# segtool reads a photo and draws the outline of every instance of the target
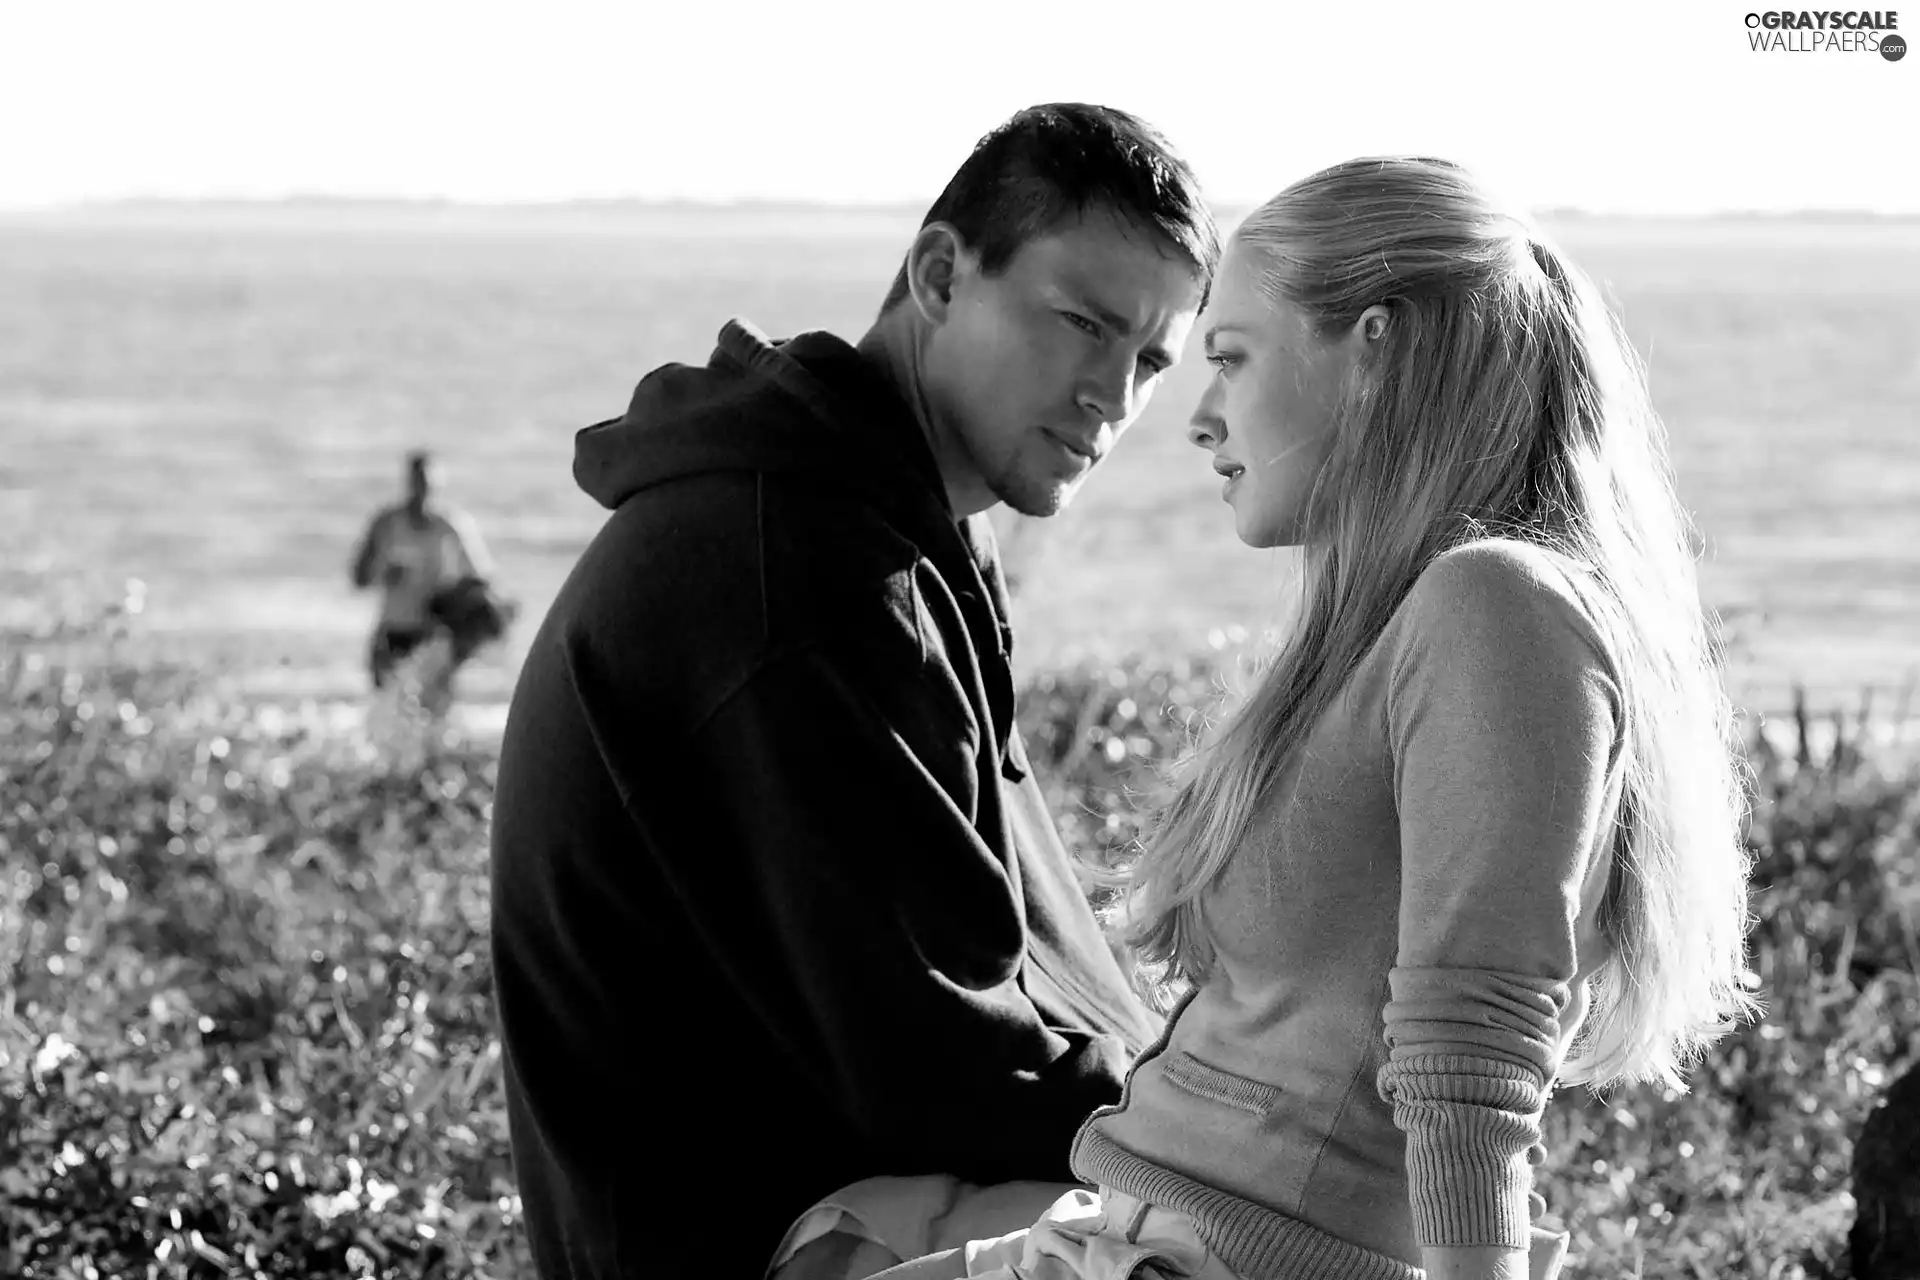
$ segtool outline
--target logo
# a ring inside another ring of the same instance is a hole
[[[1797,53],[1879,53],[1886,61],[1899,61],[1906,54],[1907,42],[1897,31],[1899,14],[1894,10],[1877,11],[1773,11],[1749,13],[1744,16],[1750,47],[1755,52]]]

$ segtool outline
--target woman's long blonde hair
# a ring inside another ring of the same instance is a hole
[[[1663,432],[1629,341],[1591,283],[1526,221],[1497,209],[1462,168],[1440,160],[1395,156],[1345,162],[1296,183],[1249,216],[1232,238],[1261,270],[1261,292],[1301,309],[1323,337],[1347,332],[1369,305],[1386,306],[1390,317],[1376,353],[1357,369],[1336,412],[1335,444],[1309,496],[1300,618],[1235,713],[1182,763],[1176,791],[1139,858],[1123,874],[1123,937],[1167,984],[1202,982],[1214,961],[1201,906],[1300,743],[1336,697],[1423,569],[1447,549],[1484,536],[1510,537],[1544,548],[1582,568],[1590,607],[1615,662],[1624,705],[1623,785],[1614,858],[1598,921],[1613,953],[1593,977],[1591,1011],[1560,1077],[1597,1088],[1619,1081],[1659,1080],[1677,1089],[1696,1055],[1756,1005],[1742,988],[1750,863],[1741,832],[1746,802],[1732,711],[1720,674],[1717,641],[1698,594],[1693,530],[1676,497]]]

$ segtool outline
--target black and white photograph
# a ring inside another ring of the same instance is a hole
[[[1920,9],[1761,10],[1729,0],[1352,4],[592,0],[25,0],[0,6],[0,1280],[1920,1280],[1920,58],[1907,56]]]

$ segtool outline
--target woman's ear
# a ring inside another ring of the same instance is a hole
[[[951,308],[955,283],[967,266],[968,252],[958,231],[949,223],[935,222],[927,225],[918,232],[909,249],[907,257],[907,279],[909,295],[915,306],[929,323],[936,325],[943,323]]]
[[[1387,306],[1376,304],[1367,308],[1355,322],[1354,331],[1364,346],[1371,346],[1381,340],[1389,329],[1391,314]]]

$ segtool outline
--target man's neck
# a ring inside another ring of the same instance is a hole
[[[997,501],[980,480],[964,448],[938,416],[927,393],[923,373],[923,328],[913,321],[909,305],[902,302],[880,317],[859,342],[855,350],[898,391],[909,407],[932,452],[956,519],[986,511]]]

